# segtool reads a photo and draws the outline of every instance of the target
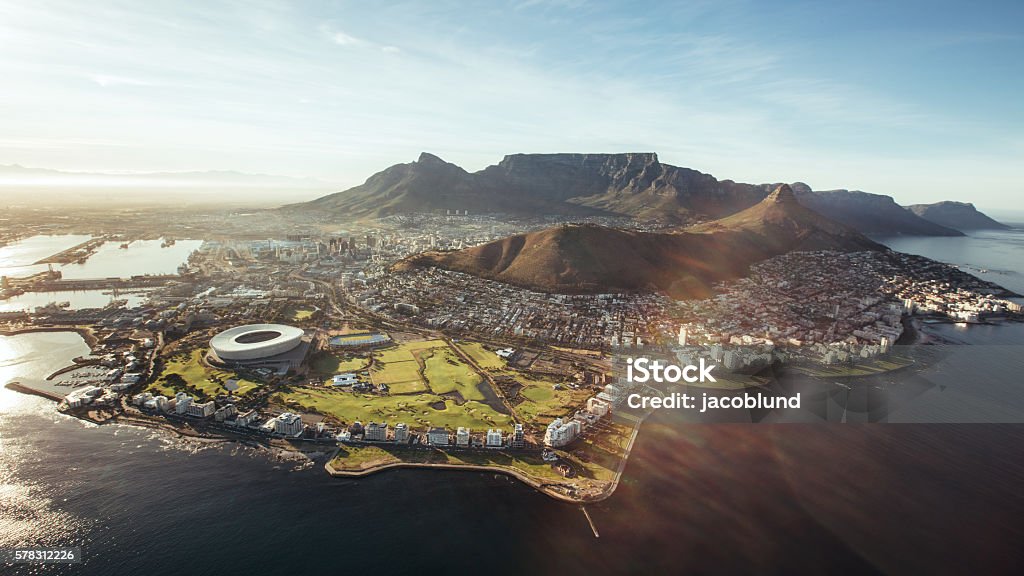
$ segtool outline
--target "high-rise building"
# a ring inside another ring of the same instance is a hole
[[[371,422],[365,427],[364,440],[369,441],[386,441],[387,439],[388,423],[381,423]]]
[[[680,326],[678,336],[678,344],[681,346],[687,346],[687,331],[686,326]]]
[[[580,422],[576,420],[563,421],[563,418],[556,418],[548,427],[545,434],[544,441],[545,445],[552,447],[562,447],[574,440],[578,436],[582,429]]]
[[[178,392],[175,397],[175,409],[177,414],[183,415],[187,413],[189,407],[192,403],[192,399],[186,392]]]
[[[440,446],[446,446],[450,443],[448,430],[443,427],[433,427],[428,432],[428,441],[431,445]]]
[[[501,433],[500,429],[488,429],[486,436],[486,446],[489,448],[497,448],[503,445],[502,433]]]
[[[587,410],[593,414],[602,417],[608,414],[612,406],[607,402],[597,397],[593,397],[587,400]]]
[[[397,423],[394,429],[394,441],[397,443],[407,443],[409,438],[409,431],[408,426],[404,423]]]
[[[510,446],[515,449],[521,449],[525,447],[525,436],[523,426],[522,424],[516,423],[514,426],[514,430],[510,439]]]
[[[736,370],[744,366],[744,359],[741,353],[734,350],[729,350],[724,352],[723,359],[723,365],[728,370]]]
[[[302,433],[303,427],[300,415],[287,412],[280,414],[275,420],[274,425],[274,433],[281,434],[287,436],[297,436]]]
[[[710,348],[710,354],[711,358],[717,362],[721,362],[723,360],[724,352],[722,345],[715,343]]]
[[[468,446],[470,441],[470,429],[463,427],[458,427],[456,434],[456,445],[461,446]]]
[[[214,415],[216,409],[214,401],[208,401],[204,403],[191,402],[186,411],[187,415],[202,418],[207,418]]]

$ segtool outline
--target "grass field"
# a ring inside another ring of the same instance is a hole
[[[429,392],[429,389],[422,379],[416,379],[418,380],[399,382],[393,384],[389,384],[390,394],[395,395],[419,394],[420,393]]]
[[[229,379],[238,379],[239,388],[233,394],[242,396],[259,387],[258,383],[250,380],[242,379],[232,372],[210,368],[201,363],[203,351],[198,349],[187,353],[178,354],[167,360],[160,379],[148,388],[155,394],[162,394],[172,398],[176,392],[184,390],[172,387],[166,378],[171,374],[177,374],[183,378],[189,387],[195,388],[210,398],[228,391],[222,385]]]
[[[461,342],[456,345],[479,366],[483,369],[488,370],[497,370],[506,367],[506,362],[492,351],[486,349],[482,344],[474,342]]]
[[[556,418],[568,414],[570,407],[582,404],[593,393],[583,390],[574,390],[565,386],[560,390],[555,390],[556,381],[522,373],[506,371],[506,375],[514,376],[523,387],[519,392],[526,400],[515,406],[514,410],[520,418],[539,426],[545,426]]]
[[[428,340],[420,341],[408,342],[377,351],[373,354],[378,361],[383,363],[409,361],[414,361],[416,358],[414,354],[421,351],[436,348],[445,347],[448,345],[442,340]]]
[[[573,452],[580,452],[586,457],[579,460],[589,476],[596,480],[609,481],[613,479],[618,466],[627,447],[633,430],[632,426],[617,422],[606,422],[607,429],[578,441],[575,445],[571,446]]]
[[[368,358],[358,356],[342,355],[338,355],[324,351],[320,351],[310,359],[310,367],[312,371],[322,376],[331,376],[338,373],[357,372],[366,368],[369,362]]]
[[[371,380],[374,384],[383,384],[392,385],[405,382],[418,382],[422,383],[419,373],[419,363],[414,359],[407,361],[395,361],[382,364],[376,363],[370,372]]]
[[[282,314],[283,317],[292,321],[299,322],[306,320],[312,317],[315,312],[314,308],[303,306],[290,306],[284,310]]]
[[[434,449],[415,449],[391,444],[367,445],[343,445],[330,463],[332,468],[338,471],[363,472],[382,466],[401,462],[421,464],[436,464],[490,466],[515,470],[537,481],[549,485],[573,486],[591,494],[601,493],[613,481],[632,434],[633,427],[627,424],[606,422],[602,431],[593,438],[584,438],[572,445],[569,452],[559,452],[560,457],[571,464],[579,474],[576,478],[564,478],[548,463],[544,462],[538,453],[508,450],[476,450],[446,451]]]
[[[538,480],[544,481],[561,480],[561,475],[535,453],[528,453],[498,450],[483,450],[452,452],[437,450],[413,449],[391,445],[369,446],[345,445],[340,448],[340,452],[331,462],[333,469],[341,471],[363,471],[384,465],[401,462],[435,464],[492,466],[516,469]]]
[[[458,357],[451,349],[444,349],[435,349],[422,353],[421,358],[426,366],[424,372],[430,389],[437,394],[444,394],[457,391],[465,400],[483,400],[484,396],[479,387],[484,379]]]
[[[371,380],[375,385],[386,384],[390,387],[392,394],[408,394],[429,392],[430,388],[421,376],[421,361],[431,354],[431,350],[439,348],[446,348],[447,344],[442,340],[419,341],[407,342],[374,352],[374,366],[370,374]]]
[[[305,388],[297,388],[292,391],[276,395],[274,400],[301,410],[310,410],[334,417],[343,422],[350,423],[358,420],[363,422],[376,421],[386,421],[392,424],[404,422],[417,429],[429,426],[442,426],[453,428],[464,426],[477,430],[498,426],[505,428],[511,427],[511,417],[497,412],[485,404],[468,400],[463,406],[435,394],[424,393],[413,395],[403,395],[381,396],[340,391]],[[433,408],[443,402],[444,409]]]

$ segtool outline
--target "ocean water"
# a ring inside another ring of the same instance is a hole
[[[91,425],[57,414],[49,401],[2,390],[0,400],[0,545],[81,545],[84,565],[20,567],[16,574],[267,574],[324,572],[402,574],[487,572],[497,574],[709,573],[1016,574],[1024,563],[1024,500],[1018,490],[1024,475],[1024,428],[1013,425],[817,425],[685,424],[671,411],[657,413],[644,426],[619,489],[607,502],[586,506],[601,536],[594,537],[579,507],[557,502],[505,477],[473,472],[396,471],[358,480],[332,479],[321,470],[322,461],[276,460],[261,451],[233,443],[206,444],[136,427]]]
[[[202,245],[202,240],[178,240],[173,246],[162,246],[163,240],[137,240],[130,243],[127,248],[121,248],[119,242],[106,242],[82,264],[73,263],[62,266],[60,270],[64,279],[90,279],[114,277],[128,277],[136,275],[153,275],[176,274],[179,266],[187,261],[188,256]]]
[[[925,256],[940,261],[959,266],[965,271],[986,280],[997,283],[1014,292],[1024,295],[1024,223],[1007,223],[1009,230],[981,230],[968,232],[966,237],[880,237],[876,240],[897,251]]]
[[[330,479],[322,470],[323,460],[281,460],[240,444],[205,444],[135,427],[89,425],[56,413],[49,401],[0,389],[0,545],[81,545],[86,562],[77,566],[18,567],[16,574],[282,574],[367,572],[382,574],[485,573],[491,574],[718,573],[813,574],[1019,574],[1024,572],[1024,426],[1017,424],[874,424],[870,423],[746,424],[691,423],[680,411],[660,410],[644,424],[618,490],[608,501],[586,506],[601,537],[595,537],[579,507],[558,502],[504,477],[472,472],[396,471],[357,480]],[[959,355],[936,350],[942,361],[921,374],[920,398],[934,396],[939,408],[966,404],[975,415],[998,409],[1019,380],[1020,366],[965,350]],[[81,351],[78,335],[28,334],[0,339],[0,378],[42,378]],[[1021,325],[961,329],[953,326],[931,328],[985,351],[1022,343]],[[986,268],[1022,272],[1021,264],[979,262]],[[974,360],[986,361],[981,377],[967,369]],[[913,413],[898,412],[889,421],[914,422]],[[974,422],[957,411],[948,422]]]
[[[34,264],[35,262],[85,242],[91,236],[81,235],[40,235],[23,239],[9,244],[0,248],[0,276],[19,277],[26,276],[47,270],[47,266]]]

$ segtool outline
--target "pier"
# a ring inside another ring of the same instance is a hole
[[[96,237],[36,262],[36,264],[66,264],[74,262],[82,262],[90,256],[103,244],[108,240],[104,237]]]
[[[171,281],[177,281],[183,278],[178,275],[147,275],[124,278],[76,279],[72,280],[58,279],[49,279],[39,280],[29,285],[19,286],[23,292],[51,292],[141,288],[162,286]]]

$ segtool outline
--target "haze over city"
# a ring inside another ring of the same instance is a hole
[[[128,172],[232,170],[316,179],[341,190],[390,165],[414,160],[425,149],[473,172],[516,152],[658,152],[662,161],[745,182],[805,181],[816,189],[847,188],[892,195],[902,204],[955,199],[998,210],[1019,192],[1019,166],[1024,147],[1024,115],[1021,108],[1021,5],[1005,1],[965,12],[948,3],[873,4],[871,8],[738,2],[622,4],[580,1],[489,3],[343,3],[211,2],[189,7],[165,2],[128,6],[113,2],[0,2],[0,44],[3,48],[0,164],[88,172]]]

